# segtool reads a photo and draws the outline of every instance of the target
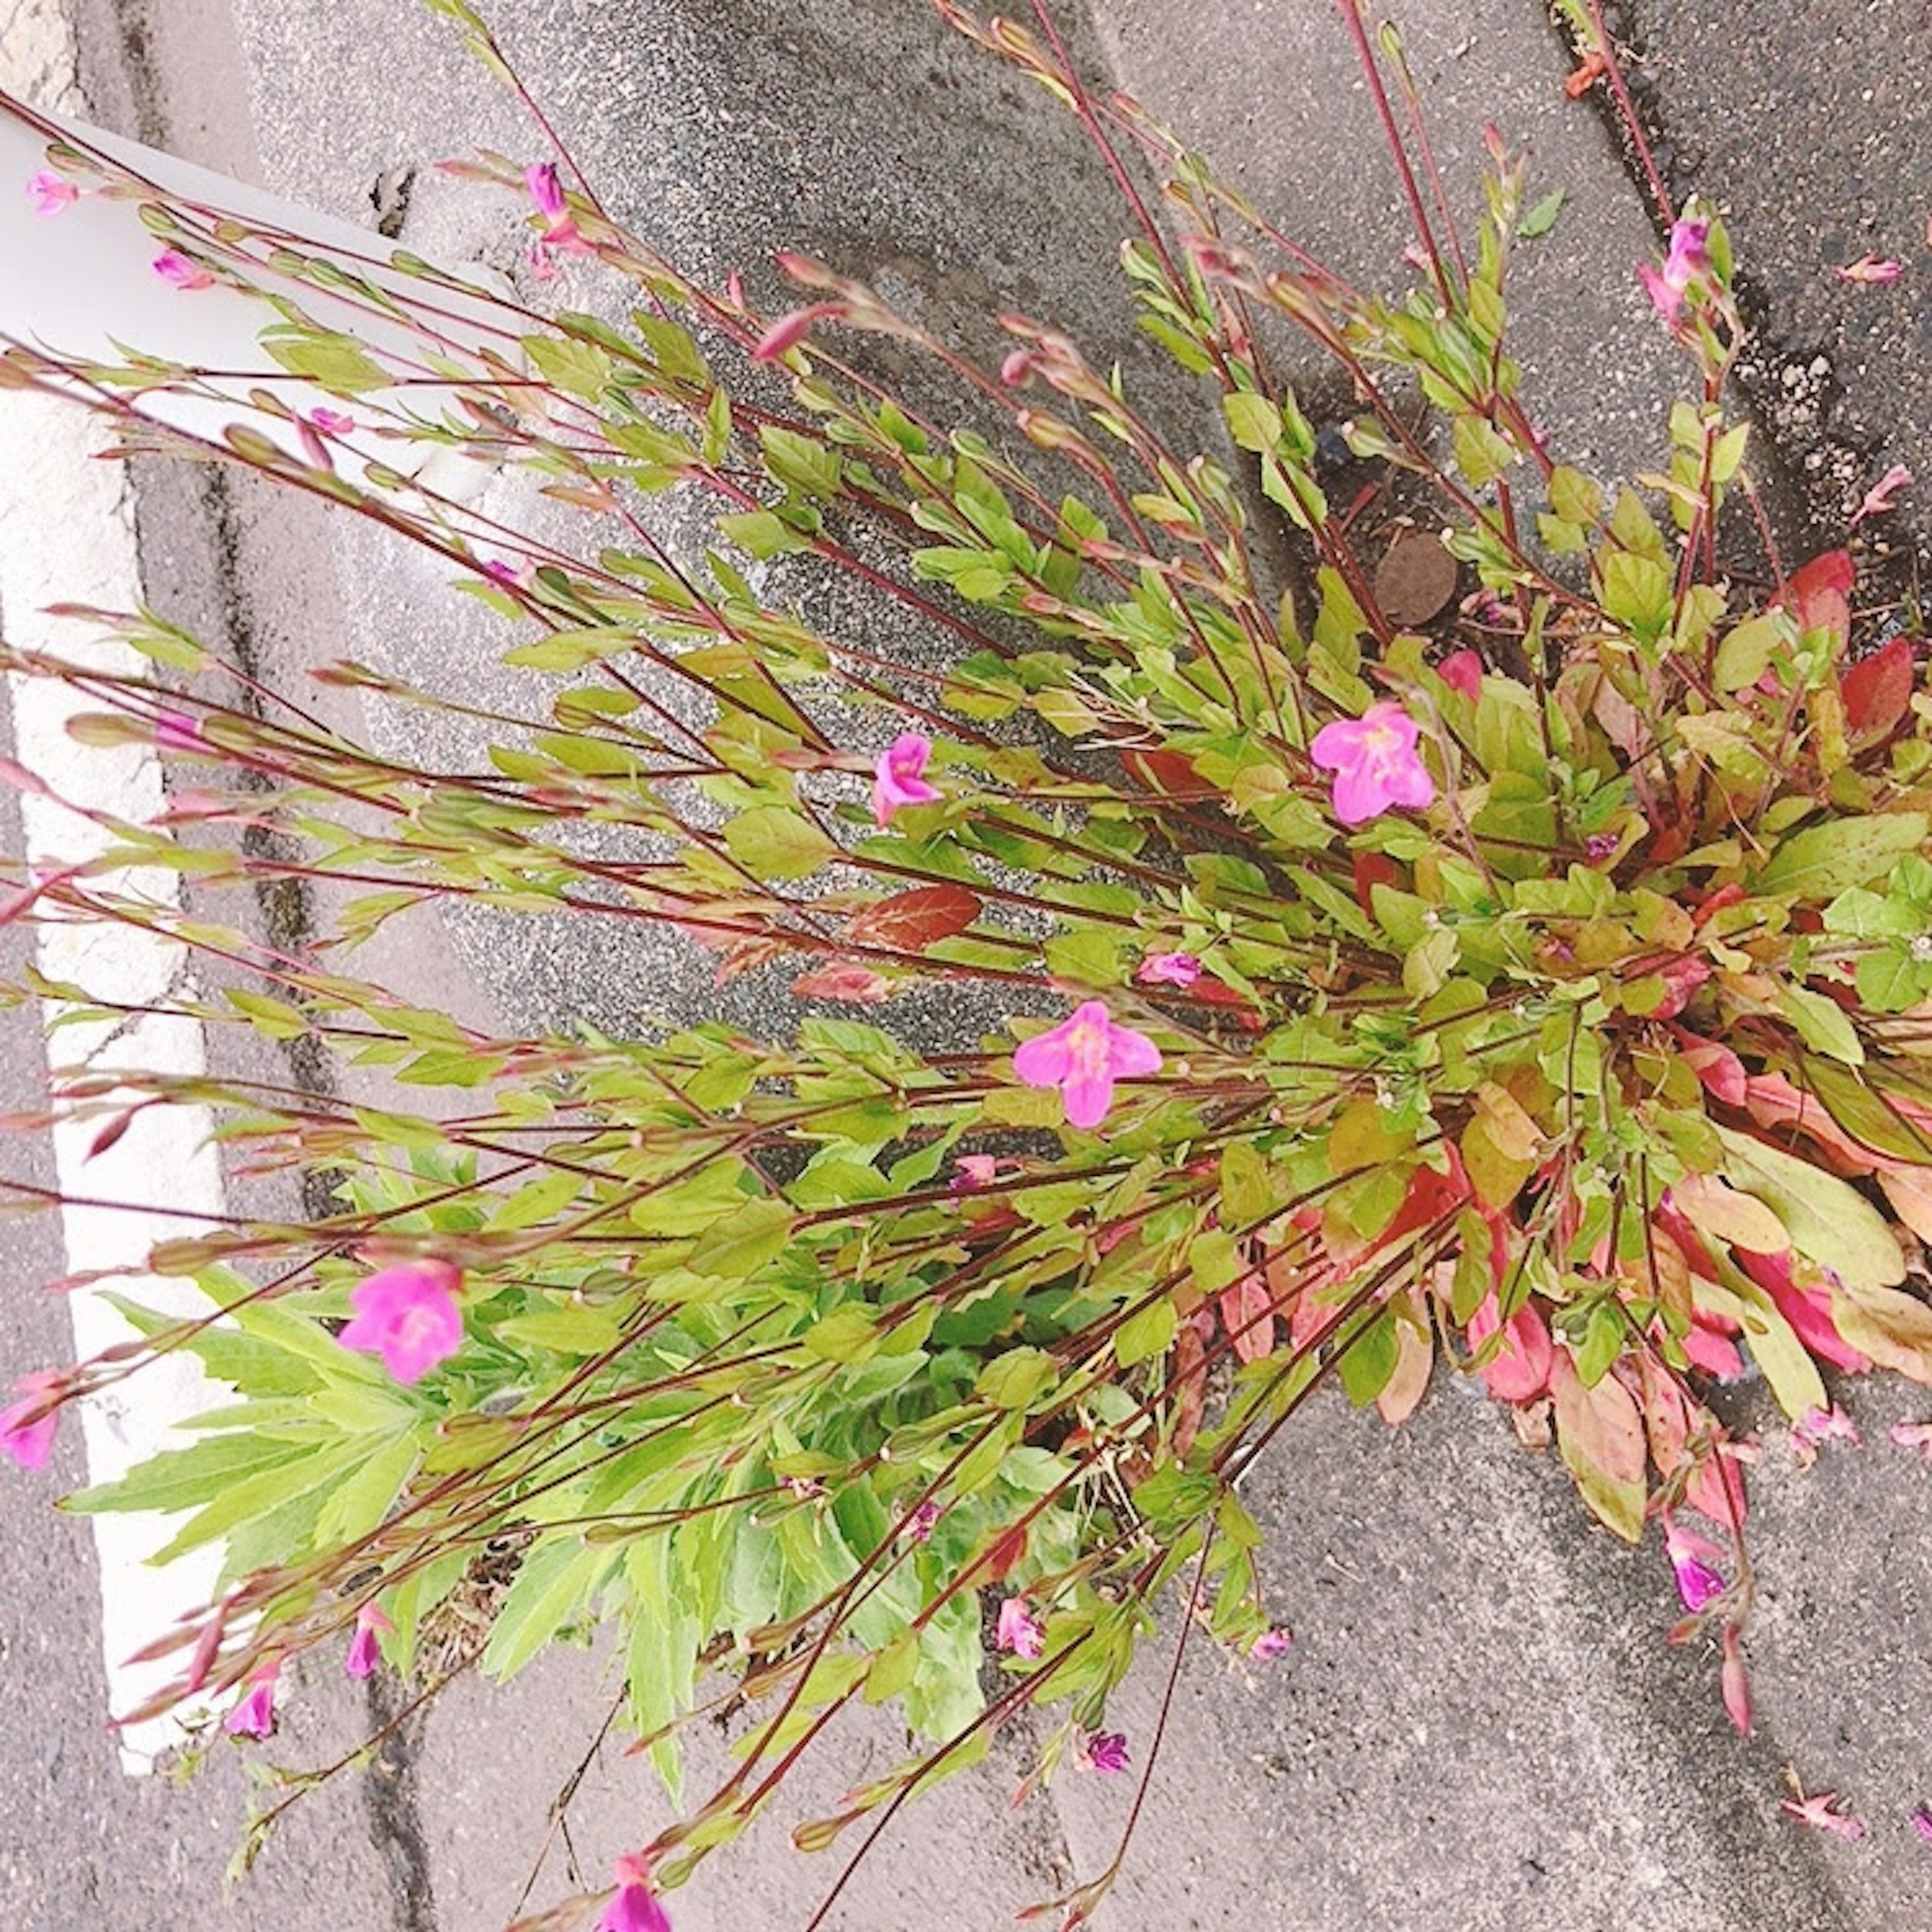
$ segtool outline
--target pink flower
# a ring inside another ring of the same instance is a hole
[[[1912,1827],[1922,1840],[1932,1844],[1932,1808],[1922,1803],[1915,1806],[1910,1815]]]
[[[1836,1791],[1828,1790],[1807,1796],[1801,1792],[1796,1798],[1780,1801],[1780,1810],[1796,1821],[1854,1843],[1868,1834],[1864,1821],[1840,1808]]]
[[[920,732],[910,732],[900,734],[880,755],[875,764],[872,802],[874,821],[881,829],[887,826],[898,810],[907,806],[938,802],[943,794],[922,777],[933,749],[931,740]]]
[[[1687,1611],[1696,1615],[1724,1593],[1727,1586],[1722,1574],[1712,1566],[1724,1554],[1718,1545],[1666,1517],[1665,1551],[1673,1569],[1682,1602]]]
[[[168,248],[154,259],[152,265],[154,273],[176,288],[184,292],[204,290],[214,285],[217,279],[211,272],[176,250]]]
[[[1060,1025],[1024,1042],[1013,1054],[1014,1071],[1023,1084],[1036,1088],[1058,1087],[1063,1093],[1067,1122],[1077,1128],[1091,1128],[1102,1121],[1111,1106],[1114,1084],[1120,1078],[1154,1074],[1162,1066],[1162,1055],[1148,1036],[1113,1023],[1103,1000],[1086,1000]]]
[[[1706,247],[1711,226],[1707,220],[1682,218],[1671,226],[1666,259],[1661,272],[1648,262],[1640,266],[1638,272],[1654,308],[1669,322],[1677,322],[1684,296],[1694,279],[1708,272],[1711,265]]]
[[[1864,496],[1850,520],[1851,528],[1869,517],[1888,513],[1895,508],[1897,494],[1915,481],[1913,471],[1903,464],[1895,464],[1889,467]]]
[[[1045,1629],[1022,1595],[1007,1597],[1001,1604],[998,1616],[995,1635],[996,1648],[1003,1652],[1010,1652],[1026,1659],[1036,1659],[1043,1653]]]
[[[224,1718],[224,1730],[231,1736],[265,1738],[272,1734],[275,1723],[274,1695],[280,1669],[280,1659],[271,1658],[256,1666],[248,1679],[248,1691]]]
[[[1124,1733],[1096,1733],[1078,1741],[1075,1750],[1076,1762],[1085,1768],[1102,1775],[1112,1776],[1126,1772],[1130,1768],[1129,1744]]]
[[[58,214],[79,197],[80,190],[65,178],[51,170],[44,170],[28,178],[25,189],[32,202],[34,214],[44,218]]]
[[[1001,382],[1008,386],[1016,387],[1024,384],[1033,374],[1036,359],[1032,351],[1023,347],[1017,347],[1008,353],[1002,362],[1000,374]]]
[[[39,1470],[48,1462],[58,1427],[58,1408],[46,1406],[48,1394],[60,1386],[63,1378],[58,1370],[41,1370],[17,1379],[12,1386],[23,1398],[0,1411],[0,1454],[9,1456],[22,1471]]]
[[[670,1922],[650,1882],[648,1865],[643,1858],[633,1854],[616,1859],[613,1868],[619,1886],[598,1924],[597,1932],[672,1932]]]
[[[344,1672],[352,1678],[365,1678],[371,1674],[379,1659],[379,1633],[394,1630],[393,1623],[374,1601],[362,1604],[357,1611],[355,1628],[344,1661]]]
[[[779,317],[766,328],[750,352],[754,362],[769,364],[778,362],[805,339],[818,322],[843,315],[843,306],[836,303],[820,303],[790,312]]]
[[[1372,705],[1360,719],[1334,721],[1317,733],[1309,748],[1314,764],[1336,773],[1332,799],[1336,814],[1345,826],[1363,824],[1394,806],[1426,806],[1435,798],[1435,783],[1416,751],[1420,728],[1399,704],[1384,700]]]
[[[526,168],[524,177],[532,200],[546,224],[537,252],[545,268],[550,268],[549,254],[552,251],[587,256],[596,251],[583,236],[569,211],[555,164],[542,162]]]
[[[912,1541],[922,1544],[928,1541],[940,1517],[940,1510],[936,1501],[928,1498],[919,1504],[903,1526],[903,1533]]]
[[[1171,952],[1150,955],[1142,962],[1135,975],[1138,982],[1145,985],[1172,985],[1184,988],[1191,988],[1199,979],[1202,969],[1199,958],[1187,952]]]
[[[518,590],[528,588],[528,566],[519,567],[501,559],[488,559],[480,563],[481,573],[493,582],[506,589]]]
[[[327,436],[343,436],[353,432],[358,426],[352,416],[326,407],[318,407],[308,412],[305,419],[318,433]]]
[[[399,1263],[367,1278],[354,1289],[350,1299],[357,1312],[336,1338],[345,1348],[380,1354],[388,1372],[399,1382],[412,1384],[459,1348],[464,1336],[463,1321],[454,1295],[462,1279],[458,1270],[445,1262],[434,1260]]]
[[[1292,1634],[1287,1627],[1277,1625],[1263,1632],[1254,1639],[1249,1648],[1248,1654],[1252,1660],[1262,1662],[1273,1661],[1286,1653],[1292,1645]]]

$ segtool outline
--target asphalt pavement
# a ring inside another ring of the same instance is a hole
[[[1928,1687],[1932,1474],[1882,1440],[1914,1392],[1874,1386],[1850,1397],[1877,1447],[1799,1470],[1774,1446],[1756,1486],[1760,1611],[1750,1640],[1760,1725],[1747,1743],[1724,1724],[1710,1654],[1664,1648],[1675,1600],[1657,1550],[1628,1552],[1588,1526],[1559,1471],[1519,1448],[1499,1411],[1450,1388],[1398,1432],[1324,1408],[1285,1436],[1253,1489],[1274,1539],[1269,1586],[1298,1641],[1271,1670],[1191,1655],[1148,1812],[1106,1926],[1331,1931],[1892,1932],[1932,1922],[1932,1861],[1906,1815],[1932,1788],[1932,1746],[1916,1720]],[[947,38],[920,0],[520,0],[494,10],[513,56],[616,206],[652,239],[704,266],[766,276],[772,250],[793,244],[869,275],[971,336],[996,303],[1053,314],[1102,345],[1132,346],[1111,262],[1118,213],[1063,117]],[[1766,356],[1827,356],[1836,380],[1826,426],[1868,465],[1913,458],[1925,411],[1923,210],[1904,215],[1929,111],[1901,90],[1924,16],[1906,4],[1644,0],[1648,108],[1727,208],[1768,305]],[[106,123],[367,225],[407,186],[401,240],[454,260],[508,259],[518,211],[435,174],[434,160],[478,144],[526,149],[518,117],[422,10],[377,0],[76,0],[92,113]],[[1653,232],[1606,124],[1561,91],[1568,58],[1538,0],[1419,0],[1399,10],[1452,182],[1467,189],[1482,119],[1529,143],[1536,188],[1565,190],[1556,227],[1524,251],[1516,290],[1536,412],[1564,454],[1601,476],[1654,462],[1674,367],[1634,275]],[[237,1927],[494,1932],[520,1894],[560,1790],[602,1720],[611,1688],[596,1652],[550,1657],[502,1694],[466,1682],[401,1743],[386,1779],[312,1800],[220,1921]],[[16,1484],[0,1486],[1,1619],[26,1750],[0,1763],[0,1873],[33,1932],[100,1923],[188,1928],[209,1919],[233,1769],[182,1795],[120,1779],[93,1726],[86,1540]],[[1343,36],[1318,0],[1098,0],[1073,19],[1094,71],[1126,83],[1352,274],[1392,278],[1405,236]],[[274,675],[342,654],[402,662],[423,677],[473,680],[494,635],[442,616],[420,560],[250,490],[172,473],[143,476],[140,521],[151,593],[173,613],[240,633]],[[977,1932],[1107,1862],[1126,1805],[1120,1784],[1091,1778],[1009,1810],[1018,1746],[899,1824],[833,1922],[853,1932]],[[527,1019],[587,1011],[620,1024],[663,999],[667,968],[568,932],[454,931],[436,968],[451,998]],[[802,1924],[833,1868],[784,1847],[788,1823],[899,1748],[878,1720],[860,1724],[814,1788],[674,1901],[679,1932]],[[663,1802],[637,1760],[597,1756],[531,1894],[538,1903],[646,1836]],[[1804,420],[1766,410],[1762,455],[1794,544],[1836,535]],[[1838,1784],[1874,1828],[1858,1845],[1802,1832],[1776,1810],[1787,1762],[1812,1786]],[[54,1348],[44,1307],[19,1292],[0,1301],[9,1362]],[[1910,263],[1885,289],[1836,283],[1828,266],[1869,245]],[[365,1714],[320,1678],[303,1702],[318,1746]],[[1150,1735],[1161,1660],[1152,1657],[1117,1714],[1137,1742]],[[9,1280],[31,1285],[47,1268],[28,1234],[9,1249]],[[8,1034],[5,1080],[28,1082],[34,1041]],[[668,997],[701,1007],[703,976],[688,973]]]

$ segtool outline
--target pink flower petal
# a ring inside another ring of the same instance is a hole
[[[58,1424],[58,1407],[49,1408],[36,1417],[34,1412],[44,1408],[49,1395],[64,1379],[58,1371],[44,1369],[16,1380],[12,1388],[22,1397],[0,1412],[0,1454],[9,1457],[22,1472],[42,1469],[50,1460]]]
[[[390,1374],[402,1383],[412,1383],[457,1351],[464,1340],[463,1320],[454,1294],[461,1280],[459,1271],[441,1262],[432,1261],[400,1263],[368,1278],[352,1290],[350,1299],[356,1313],[336,1338],[345,1348],[380,1354]]]
[[[58,214],[79,197],[80,190],[70,182],[52,170],[43,170],[29,178],[25,188],[32,202],[35,214],[42,218],[50,218]]]

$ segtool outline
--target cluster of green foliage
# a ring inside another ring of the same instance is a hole
[[[1167,190],[1123,256],[1143,327],[1217,398],[1225,440],[1177,451],[1070,341],[1018,317],[998,377],[842,277],[790,264],[812,312],[801,322],[707,290],[572,197],[572,277],[628,283],[635,311],[542,317],[492,298],[493,339],[457,341],[430,266],[397,256],[360,262],[160,195],[70,143],[53,162],[139,202],[227,291],[267,289],[266,381],[224,453],[414,537],[504,620],[508,661],[553,680],[549,716],[502,720],[490,770],[416,770],[268,695],[248,700],[214,651],[147,615],[120,626],[171,687],[13,651],[8,668],[82,690],[87,740],[165,745],[272,838],[126,824],[93,866],[18,883],[47,914],[151,927],[247,975],[226,993],[176,1000],[209,1026],[308,1043],[340,1070],[333,1087],[136,1069],[68,1084],[61,1110],[116,1118],[131,1102],[207,1105],[254,1173],[326,1177],[333,1192],[314,1217],[225,1228],[156,1252],[220,1312],[198,1325],[136,1314],[149,1350],[193,1349],[236,1400],[194,1421],[198,1438],[75,1506],[185,1513],[171,1552],[219,1543],[223,1594],[178,1637],[190,1704],[381,1605],[405,1673],[436,1611],[513,1545],[482,1664],[504,1676],[598,1620],[616,1627],[626,1660],[628,1722],[680,1796],[678,1738],[719,1672],[759,1714],[736,1770],[652,1848],[664,1880],[740,1832],[804,1745],[854,1701],[896,1700],[918,1742],[801,1844],[872,1820],[985,1750],[992,1725],[1023,1703],[1057,1712],[1046,1765],[1100,1726],[1166,1585],[1180,1580],[1195,1614],[1182,1621],[1251,1647],[1271,1627],[1237,1478],[1330,1380],[1399,1420],[1440,1374],[1473,1376],[1546,1419],[1584,1501],[1618,1535],[1700,1510],[1735,1553],[1724,1594],[1694,1606],[1697,1627],[1730,1632],[1749,1607],[1742,1486],[1707,1378],[1747,1358],[1797,1422],[1829,1408],[1819,1361],[1932,1377],[1932,1311],[1904,1281],[1914,1232],[1932,1238],[1932,709],[1909,639],[1862,654],[1829,556],[1754,602],[1729,568],[1747,435],[1722,380],[1741,338],[1720,229],[1678,325],[1698,399],[1679,404],[1660,472],[1611,488],[1554,460],[1530,424],[1504,342],[1521,164],[1498,151],[1468,259],[1424,220],[1426,268],[1396,299],[1352,288],[1268,225],[1156,127],[1084,88],[1052,37],[950,8],[952,22],[1054,91],[1124,175],[1151,166]],[[554,1034],[501,1038],[392,994],[350,970],[353,954],[280,951],[244,914],[263,884],[346,882],[329,937],[349,943],[451,900],[511,912],[647,921],[710,948],[721,978],[778,974],[800,1001],[796,1027],[766,1038],[720,1022],[617,1039],[566,1018]],[[1313,423],[1255,346],[1270,328],[1318,349],[1352,382],[1353,458],[1446,525],[1468,600],[1410,630],[1379,602]],[[335,1340],[350,1293],[378,1259],[431,1257],[461,1270],[465,1339],[420,1383]],[[400,490],[406,452],[445,446],[538,478],[583,514],[574,552],[532,540],[513,570],[457,504]],[[1122,1084],[1094,1131],[1066,1125],[1061,1094],[1015,1078],[1012,1054],[1078,1001],[1099,1000],[1159,1047],[1160,1071]],[[1417,726],[1435,801],[1340,824],[1310,745],[1324,724],[1398,704]],[[814,620],[809,572],[918,621],[934,641],[923,664]],[[934,800],[875,814],[866,787],[880,746],[916,731],[931,742]],[[1045,1625],[988,1700],[981,1598],[1023,1596]],[[25,385],[94,380],[96,402],[132,426],[127,374],[16,347],[5,366]],[[921,1037],[904,996],[936,986],[1012,1016],[982,1038]],[[928,360],[966,428],[875,375],[874,334]],[[674,556],[653,532],[650,499],[706,506],[718,542]],[[189,888],[185,911],[128,891],[123,868],[172,867]],[[330,674],[427,710],[463,700],[340,665]],[[83,1014],[116,1011],[112,988],[37,984]],[[355,427],[319,440],[302,415],[318,391]],[[76,1394],[139,1371],[135,1355],[83,1366]],[[1150,957],[1198,961],[1198,979],[1150,982]],[[518,167],[485,158],[475,174],[520,194]],[[149,397],[202,373],[138,370]]]

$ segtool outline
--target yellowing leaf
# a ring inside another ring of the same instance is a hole
[[[1646,1501],[1646,1440],[1642,1417],[1634,1398],[1613,1376],[1606,1376],[1593,1388],[1584,1387],[1565,1348],[1558,1348],[1552,1360],[1550,1382],[1560,1454],[1587,1506],[1615,1533],[1634,1544],[1642,1537]]]
[[[1887,1287],[1855,1286],[1848,1282],[1832,1291],[1832,1323],[1846,1342],[1879,1363],[1922,1383],[1932,1384],[1932,1308],[1912,1295]]]
[[[1781,1253],[1790,1247],[1790,1237],[1774,1211],[1754,1196],[1737,1191],[1714,1176],[1690,1175],[1672,1186],[1671,1199],[1697,1232],[1732,1246],[1761,1253]]]
[[[1720,1125],[1715,1130],[1726,1150],[1725,1176],[1732,1185],[1753,1194],[1772,1210],[1790,1234],[1792,1245],[1820,1264],[1833,1269],[1849,1287],[1891,1287],[1904,1278],[1904,1267],[1898,1244],[1879,1212],[1846,1181],[1750,1136]]]
[[[1744,1340],[1784,1413],[1795,1421],[1814,1409],[1829,1407],[1829,1399],[1816,1366],[1780,1312],[1762,1288],[1739,1276],[1734,1278]]]

